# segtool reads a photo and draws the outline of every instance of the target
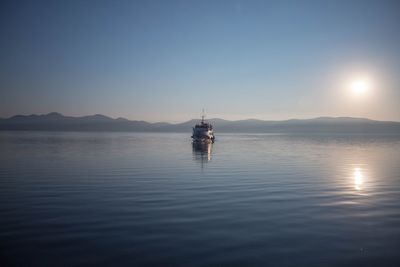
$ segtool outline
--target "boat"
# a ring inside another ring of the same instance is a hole
[[[209,123],[204,120],[205,117],[204,110],[203,110],[201,118],[201,122],[197,124],[193,127],[193,132],[192,136],[193,142],[214,142],[215,138],[213,128],[213,126]]]

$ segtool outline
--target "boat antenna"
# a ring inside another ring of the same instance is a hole
[[[203,107],[202,112],[201,118],[202,118],[201,122],[204,123],[204,119],[205,115],[204,109]]]

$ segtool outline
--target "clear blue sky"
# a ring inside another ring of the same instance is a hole
[[[45,113],[56,111],[69,115],[85,115],[99,113],[114,117],[175,122],[197,117],[204,106],[210,117],[220,117],[228,119],[258,118],[265,119],[307,118],[322,116],[354,116],[385,120],[400,120],[400,1],[251,1],[81,1],[2,1],[0,5],[0,117],[6,117],[17,114]],[[348,92],[348,84],[360,77],[367,78],[370,87],[367,95],[356,97]]]

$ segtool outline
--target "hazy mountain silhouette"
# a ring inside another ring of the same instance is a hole
[[[400,134],[400,122],[375,121],[363,118],[339,117],[320,117],[312,119],[295,119],[280,121],[268,121],[253,119],[233,121],[215,118],[209,120],[214,126],[216,132],[258,133],[367,133]],[[195,119],[182,123],[174,124],[162,122],[156,123],[151,123],[144,121],[133,121],[123,118],[114,119],[100,114],[78,117],[65,116],[59,113],[53,112],[45,115],[18,115],[8,118],[0,118],[0,130],[32,130],[55,131],[130,131],[153,132],[190,132],[193,125],[200,121]]]

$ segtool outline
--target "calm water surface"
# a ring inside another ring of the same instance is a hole
[[[310,136],[219,134],[214,145],[192,145],[188,134],[0,132],[0,245],[2,266],[66,266],[89,265],[115,266],[119,265],[138,266],[400,266],[400,137],[380,136]]]

